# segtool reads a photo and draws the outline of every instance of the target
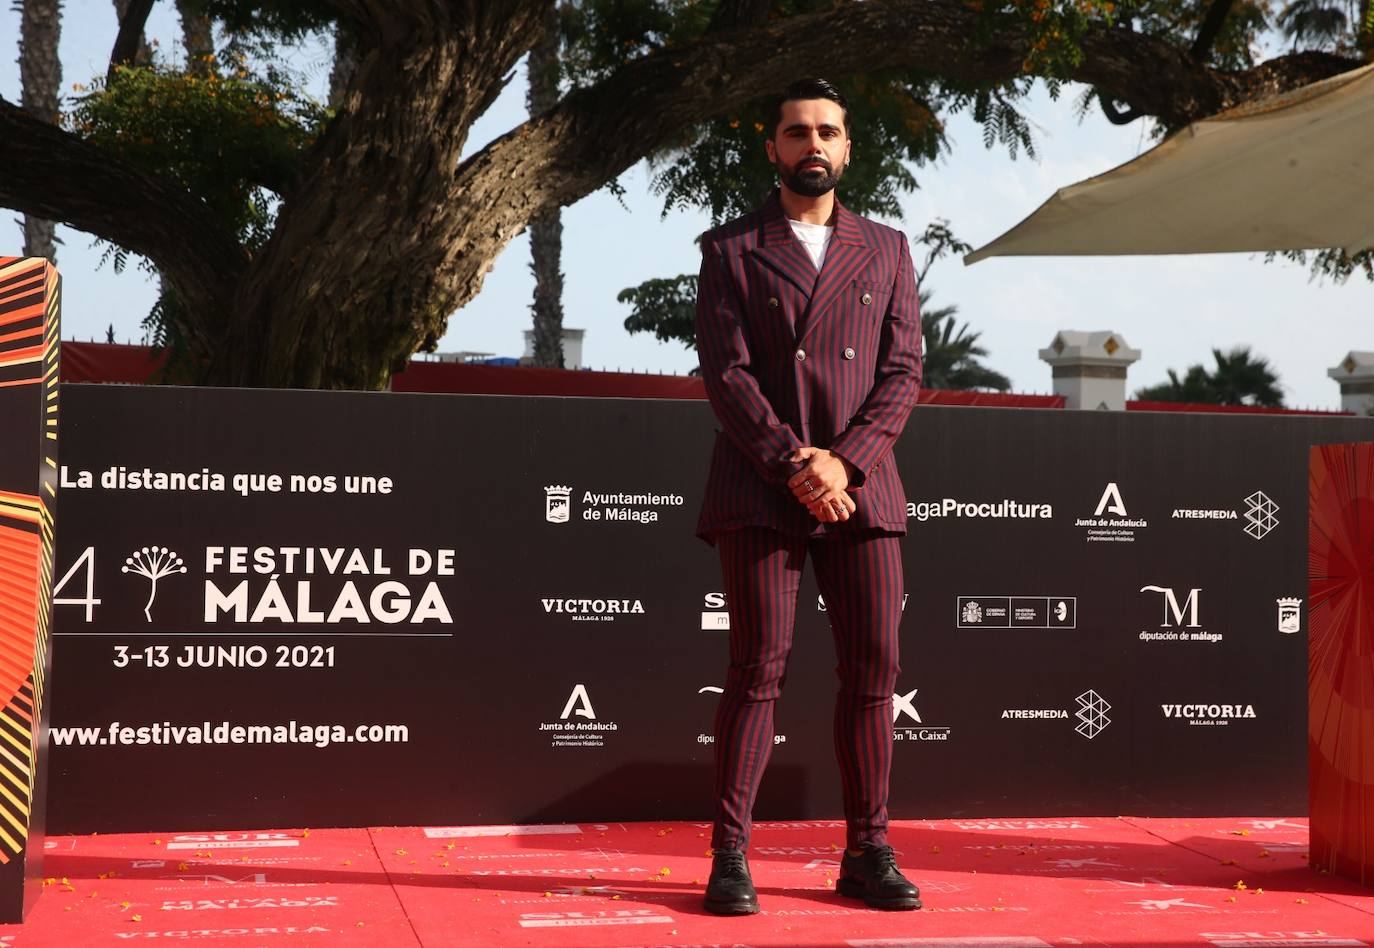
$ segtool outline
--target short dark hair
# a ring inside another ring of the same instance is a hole
[[[823,78],[810,78],[794,81],[774,101],[769,111],[770,118],[766,130],[768,139],[773,139],[780,121],[783,104],[789,101],[800,100],[825,99],[835,102],[841,107],[846,135],[850,132],[849,112],[846,99],[834,84]]]

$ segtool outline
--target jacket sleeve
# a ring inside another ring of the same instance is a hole
[[[770,483],[782,483],[801,466],[786,459],[802,444],[790,426],[780,420],[751,370],[751,355],[744,329],[741,301],[731,281],[724,258],[712,240],[704,239],[702,245],[703,258],[698,283],[695,330],[702,375],[710,404],[726,435],[753,465],[763,479]]]
[[[864,402],[847,427],[831,444],[831,450],[849,461],[858,471],[857,483],[861,484],[891,449],[904,428],[909,414],[917,403],[922,375],[922,339],[918,308],[918,293],[913,266],[906,240],[902,239],[893,291],[883,320],[874,382]]]

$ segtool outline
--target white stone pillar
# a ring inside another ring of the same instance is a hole
[[[1374,352],[1358,351],[1350,351],[1339,365],[1328,370],[1328,376],[1339,383],[1341,395],[1341,408],[1359,415],[1374,415]]]
[[[1125,410],[1127,368],[1141,357],[1140,351],[1131,348],[1119,334],[1109,331],[1086,332],[1065,330],[1057,333],[1049,348],[1039,350],[1039,358],[1051,365],[1054,393],[1065,397],[1067,409]]]

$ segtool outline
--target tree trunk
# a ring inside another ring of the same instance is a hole
[[[55,124],[60,116],[60,91],[62,75],[59,47],[61,20],[60,0],[23,0],[21,11],[20,54],[21,105],[29,113],[42,121]],[[23,256],[45,257],[56,262],[55,221],[27,214],[23,221]]]
[[[534,364],[541,367],[564,368],[562,291],[563,277],[561,270],[561,208],[554,206],[533,215],[529,228],[532,260],[531,267],[535,280],[532,308]],[[558,102],[558,70],[559,28],[557,7],[551,5],[544,18],[544,34],[529,53],[527,105],[530,117],[535,118],[549,112]]]
[[[335,55],[330,76],[328,104],[332,109],[339,110],[346,107],[345,100],[348,88],[357,71],[359,62],[359,52],[357,40],[343,25],[338,25],[335,32]]]
[[[146,36],[140,29],[136,49],[129,62],[136,66],[148,65],[152,60],[152,50],[146,40]],[[123,23],[132,0],[113,0],[113,4],[117,14],[118,23]]]
[[[211,19],[185,0],[177,0],[176,7],[181,20],[183,45],[187,58],[187,72],[192,75],[205,76],[210,75],[214,52],[213,28]]]

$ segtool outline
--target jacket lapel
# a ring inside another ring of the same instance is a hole
[[[868,264],[878,251],[865,242],[854,215],[836,200],[834,217],[835,229],[826,251],[824,262],[810,297],[810,303],[798,323],[796,334],[798,346],[802,344],[808,334],[826,314],[838,295]],[[797,242],[804,257],[806,252]]]
[[[816,268],[805,248],[796,237],[782,209],[776,189],[760,208],[762,216],[760,243],[751,251],[754,255],[790,282],[810,301],[818,279]]]

